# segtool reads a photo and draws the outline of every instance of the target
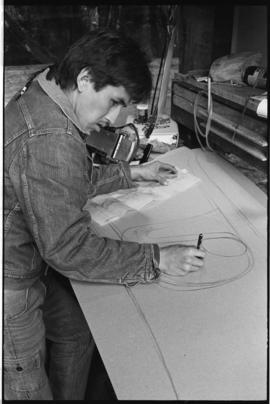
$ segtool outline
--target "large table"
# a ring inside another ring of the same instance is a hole
[[[104,225],[98,224],[98,216],[90,201],[86,207],[92,214],[94,227],[99,235],[115,238],[121,238],[126,240],[156,242],[162,245],[178,242],[195,245],[199,232],[204,234],[202,246],[206,251],[205,268],[199,273],[176,279],[164,276],[158,284],[138,285],[128,288],[118,285],[90,284],[72,281],[72,284],[105,365],[118,399],[135,400],[265,400],[267,392],[267,199],[265,194],[231,165],[213,153],[182,147],[163,155],[159,159],[176,165],[180,170],[184,169],[198,180],[188,186],[179,187],[179,192],[162,201],[157,201],[135,212],[129,210],[118,219]]]

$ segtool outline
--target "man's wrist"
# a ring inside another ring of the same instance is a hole
[[[141,175],[142,171],[142,168],[138,166],[133,165],[135,166],[130,166],[130,170],[131,178],[133,181],[138,181],[143,179],[143,176]]]

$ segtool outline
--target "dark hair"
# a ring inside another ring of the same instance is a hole
[[[60,63],[53,66],[47,76],[48,79],[55,78],[56,82],[62,89],[77,88],[77,77],[81,70],[86,68],[91,76],[94,83],[95,90],[98,91],[107,85],[118,86],[123,86],[129,95],[132,102],[137,103],[146,100],[150,97],[152,86],[152,77],[149,69],[146,55],[134,40],[117,31],[93,31],[84,36],[75,43],[71,47]]]

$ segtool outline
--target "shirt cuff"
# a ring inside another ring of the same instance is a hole
[[[121,170],[126,180],[129,189],[130,188],[134,188],[135,186],[135,184],[131,177],[131,172],[130,168],[129,163],[128,163],[124,161],[120,161],[119,164],[121,168]]]
[[[129,272],[120,278],[119,283],[128,286],[132,286],[143,283],[143,284],[156,282],[159,278],[161,272],[159,268],[160,253],[158,245],[154,244],[149,244],[144,247],[149,251],[145,254],[148,256],[146,264],[146,270],[143,272],[140,271],[139,273],[132,276],[132,278],[129,277]]]
[[[160,254],[158,245],[154,244],[151,245],[152,265],[152,269],[151,271],[147,271],[145,275],[145,281],[148,282],[152,282],[158,280],[158,279],[160,275],[159,263],[160,259]]]

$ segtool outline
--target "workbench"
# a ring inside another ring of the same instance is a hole
[[[217,152],[223,153],[232,153],[255,167],[266,171],[268,167],[268,143],[267,120],[261,116],[258,116],[257,111],[259,101],[252,97],[265,93],[265,90],[248,86],[243,83],[242,85],[236,85],[229,82],[223,83],[211,82],[211,96],[213,104],[213,110],[211,118],[211,125],[208,138],[210,146]],[[209,96],[207,83],[196,79],[196,75],[176,73],[172,83],[171,116],[179,125],[179,132],[185,145],[189,147],[200,147],[195,133],[194,120],[194,114],[198,122],[203,133],[205,133],[206,123],[208,116],[208,106]],[[199,141],[206,147],[205,137],[199,135]]]
[[[200,273],[184,279],[178,284],[161,282],[145,285],[138,285],[128,288],[118,285],[95,284],[72,281],[72,285],[90,328],[108,373],[118,399],[137,400],[266,400],[267,391],[267,196],[238,170],[212,152],[182,147],[162,155],[159,159],[186,170],[199,180],[189,187],[180,189],[179,193],[153,207],[130,213],[107,225],[99,225],[96,213],[91,207],[91,200],[85,208],[92,212],[93,226],[98,235],[127,240],[145,242],[195,244],[199,233],[204,233],[203,247],[206,252],[205,267]]]

